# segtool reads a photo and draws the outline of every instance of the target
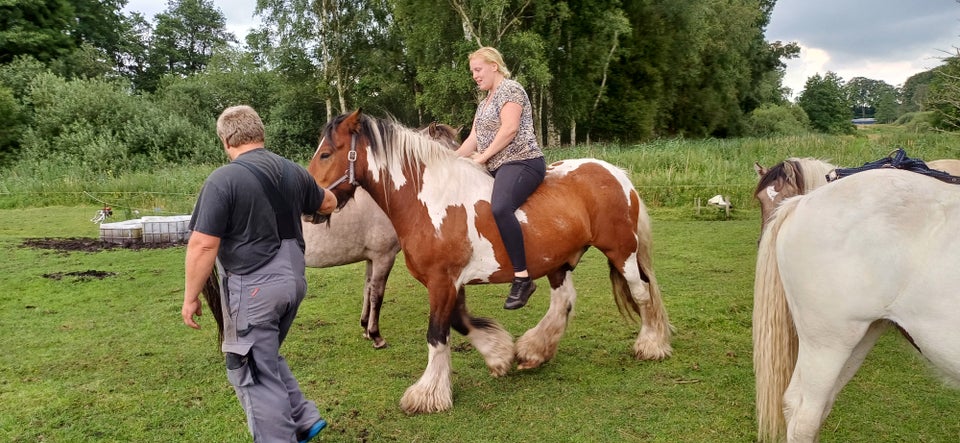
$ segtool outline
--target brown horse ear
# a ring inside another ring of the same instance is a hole
[[[762,166],[757,162],[755,162],[754,165],[754,169],[759,177],[763,176],[767,173],[767,169]]]
[[[438,130],[436,121],[432,121],[428,126],[428,133],[431,138],[439,138]]]
[[[362,111],[359,107],[358,109],[345,118],[341,124],[346,126],[351,133],[355,133],[359,132]]]
[[[787,182],[793,186],[798,189],[802,189],[802,185],[798,181],[798,173],[792,161],[787,161],[783,163],[784,166],[783,170],[784,174],[787,178]]]

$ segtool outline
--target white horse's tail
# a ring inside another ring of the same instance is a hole
[[[778,266],[776,251],[777,238],[784,221],[793,213],[799,199],[791,198],[781,204],[762,235],[759,245],[755,276],[753,322],[753,356],[756,388],[756,410],[759,442],[778,442],[785,433],[785,423],[783,411],[783,397],[791,378],[797,359],[798,341],[794,323],[788,305]]]

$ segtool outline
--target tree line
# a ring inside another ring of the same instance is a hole
[[[416,127],[434,120],[468,128],[479,96],[468,71],[467,55],[481,45],[500,48],[516,79],[525,86],[533,104],[537,130],[545,146],[597,141],[627,143],[662,137],[724,137],[805,131],[848,132],[852,116],[869,116],[892,122],[907,113],[935,110],[946,116],[957,116],[949,85],[956,84],[956,61],[911,79],[901,89],[861,77],[845,83],[833,74],[811,77],[795,104],[782,84],[786,61],[800,53],[796,43],[768,42],[763,36],[776,0],[495,0],[480,2],[461,0],[257,0],[255,12],[261,23],[241,42],[226,30],[224,14],[209,0],[168,0],[164,11],[151,18],[122,12],[127,0],[13,0],[0,4],[0,115],[8,123],[0,132],[0,163],[37,165],[55,162],[112,170],[136,169],[163,162],[201,161],[212,157],[216,145],[212,122],[223,107],[242,102],[258,108],[267,123],[271,148],[294,158],[314,143],[321,126],[333,116],[359,108]],[[942,118],[933,124],[950,126],[957,119]]]

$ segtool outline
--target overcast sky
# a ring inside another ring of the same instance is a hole
[[[789,61],[784,85],[792,89],[795,95],[800,93],[808,77],[818,74],[824,75],[829,71],[836,72],[845,82],[857,76],[884,81],[893,86],[900,86],[912,75],[938,66],[947,52],[955,54],[960,44],[960,5],[954,0],[777,0],[766,35],[768,41],[798,42],[802,48],[800,58]],[[256,0],[213,0],[214,4],[222,10],[227,20],[227,27],[242,43],[248,31],[260,22],[252,16]],[[126,10],[141,12],[149,20],[167,7],[167,2],[154,0],[130,0]]]
[[[893,86],[900,86],[912,75],[940,65],[942,57],[956,53],[956,47],[960,47],[960,5],[954,0],[777,0],[766,35],[768,41],[797,42],[802,48],[800,58],[789,61],[784,85],[790,87],[795,95],[801,92],[806,79],[816,74],[824,75],[829,71],[836,72],[845,82],[857,76],[884,81]]]
[[[260,23],[260,19],[252,17],[257,0],[213,0],[213,4],[222,11],[226,19],[227,30],[235,35],[242,44],[246,35],[251,28],[255,28]],[[147,20],[152,22],[155,15],[166,10],[168,6],[167,1],[155,0],[129,0],[123,11],[141,12]]]

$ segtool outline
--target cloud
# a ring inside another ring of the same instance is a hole
[[[766,34],[768,41],[797,42],[802,48],[800,58],[788,61],[784,85],[790,87],[796,96],[801,91],[807,78],[815,74],[825,75],[827,71],[835,72],[845,80],[861,77],[884,81],[894,86],[900,85],[912,75],[936,67],[960,42],[960,3],[943,0],[777,0]]]

